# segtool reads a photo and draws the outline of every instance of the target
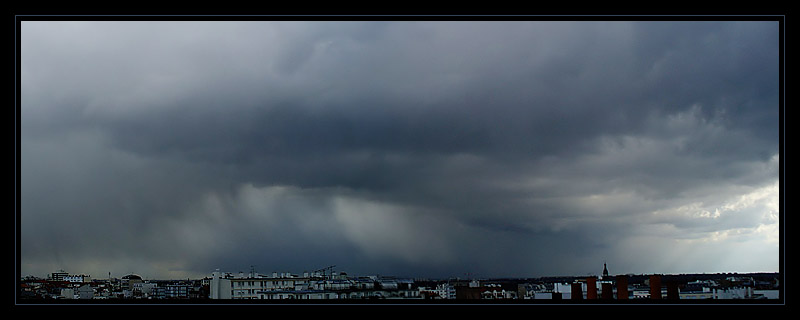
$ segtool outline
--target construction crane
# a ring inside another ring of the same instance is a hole
[[[336,265],[332,265],[318,270],[313,271],[316,272],[322,272],[323,274],[323,279],[326,279],[326,270],[332,270],[335,266]]]

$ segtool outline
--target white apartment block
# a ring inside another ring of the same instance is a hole
[[[380,298],[392,299],[397,298],[420,298],[419,290],[410,288],[410,281],[393,279],[373,280],[362,278],[347,278],[345,273],[338,274],[333,272],[330,276],[305,273],[302,277],[286,273],[273,273],[271,277],[255,274],[248,274],[240,273],[236,275],[229,273],[213,272],[209,284],[210,293],[208,298],[215,299],[338,299],[357,299]],[[381,285],[380,291],[376,287],[376,283]],[[398,288],[402,283],[403,289]]]
[[[455,299],[456,297],[456,290],[454,286],[448,283],[443,283],[438,285],[437,284],[436,290],[439,296],[440,297],[444,299]]]
[[[64,275],[62,278],[63,281],[65,281],[73,283],[84,283],[91,282],[91,277],[87,275]]]
[[[229,273],[213,272],[209,286],[211,299],[286,299],[303,298],[312,299],[325,298],[325,295],[317,294],[315,296],[311,290],[319,290],[323,288],[333,289],[333,285],[320,284],[314,283],[308,277],[297,277],[293,275],[284,273],[282,274],[273,273],[273,277],[266,277],[253,274],[234,276]],[[304,295],[298,295],[298,293],[307,293]]]

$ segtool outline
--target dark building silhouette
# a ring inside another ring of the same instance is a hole
[[[597,299],[597,287],[596,280],[598,280],[594,277],[588,277],[587,279],[586,277],[587,289],[587,299]]]
[[[610,283],[602,283],[602,292],[601,299],[604,299],[609,300],[613,299],[613,285]]]
[[[679,286],[678,282],[674,281],[669,281],[666,283],[667,287],[667,299],[674,300],[675,300],[679,299]]]
[[[582,288],[582,284],[577,282],[571,284],[571,299],[574,300],[579,300],[583,299]]]
[[[629,294],[628,289],[628,277],[625,275],[618,275],[617,277],[616,275],[617,291],[617,299],[628,299]]]
[[[652,275],[649,277],[650,287],[650,298],[653,299],[660,299],[662,298],[661,293],[661,276],[659,275]]]
[[[462,286],[455,286],[456,295],[456,299],[481,299],[481,288]]]

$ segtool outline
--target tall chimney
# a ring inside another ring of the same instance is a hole
[[[650,283],[650,298],[653,299],[661,299],[661,276],[659,275],[652,275],[649,277]]]
[[[628,299],[629,295],[628,290],[628,277],[625,275],[618,275],[617,277],[616,275],[617,289],[617,299]]]
[[[587,299],[597,299],[597,289],[596,280],[598,280],[594,277],[588,277],[587,279],[586,277],[587,289]]]

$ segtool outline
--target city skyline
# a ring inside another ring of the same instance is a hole
[[[628,275],[608,275],[605,269],[602,276],[547,277],[518,279],[430,279],[372,275],[368,276],[347,274],[335,271],[330,267],[299,275],[288,273],[259,274],[252,270],[249,274],[215,271],[212,276],[199,279],[147,279],[133,273],[120,278],[94,279],[85,275],[71,275],[63,270],[45,278],[26,277],[19,282],[19,298],[27,302],[42,303],[68,303],[77,300],[94,303],[151,303],[174,302],[203,303],[212,300],[225,300],[242,302],[273,303],[299,302],[306,303],[323,300],[338,303],[398,302],[403,301],[415,303],[425,299],[427,303],[489,300],[528,304],[559,303],[580,304],[583,300],[593,303],[677,303],[738,303],[773,303],[781,298],[781,282],[779,273],[736,274]]]
[[[751,273],[779,271],[779,112],[779,21],[22,21],[20,32],[20,275],[42,276],[62,269],[100,277],[135,273],[157,279],[203,278],[216,269],[249,272],[249,265],[270,272],[302,272],[331,265],[353,274],[378,274],[440,278],[474,275],[490,279],[599,274],[605,261],[611,274]]]
[[[612,279],[619,276],[626,276],[645,277],[653,275],[673,277],[696,276],[727,276],[736,277],[758,275],[780,275],[778,271],[768,272],[707,272],[685,273],[650,273],[646,272],[619,274],[615,273],[593,272],[578,274],[556,274],[514,277],[489,277],[471,273],[441,277],[425,277],[401,272],[397,274],[384,274],[374,273],[355,274],[338,268],[334,265],[321,269],[307,268],[300,270],[267,271],[257,269],[255,265],[247,268],[236,268],[229,270],[216,269],[204,274],[193,277],[175,278],[166,278],[152,277],[134,272],[119,274],[108,273],[101,275],[94,275],[83,272],[71,272],[76,270],[67,270],[61,269],[42,275],[29,274],[22,275],[21,279],[48,279],[69,277],[76,278],[85,278],[84,282],[119,279],[134,276],[139,277],[144,280],[167,281],[207,279],[213,277],[214,272],[240,278],[278,278],[285,277],[289,278],[330,277],[342,276],[353,277],[377,277],[411,279],[436,281],[459,280],[514,280],[537,279],[566,279],[573,278],[579,280],[589,278],[601,279],[605,278]]]

